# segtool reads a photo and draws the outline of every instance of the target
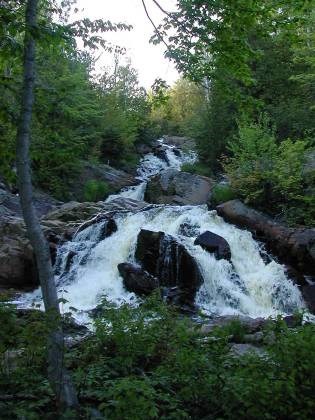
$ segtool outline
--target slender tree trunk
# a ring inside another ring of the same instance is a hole
[[[48,244],[43,234],[33,203],[33,198],[29,150],[31,127],[32,110],[34,98],[35,64],[35,40],[34,36],[37,26],[37,0],[28,0],[26,6],[26,16],[25,20],[26,26],[24,44],[24,52],[23,83],[19,126],[17,134],[17,149],[16,147],[18,183],[20,199],[24,219],[27,229],[27,233],[35,253],[45,309],[51,329],[48,341],[48,377],[57,399],[58,405],[69,407],[77,407],[78,401],[70,377],[64,367],[64,347],[58,299]]]

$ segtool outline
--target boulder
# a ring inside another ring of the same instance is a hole
[[[0,215],[8,215],[22,217],[22,212],[20,204],[20,200],[18,194],[14,194],[2,183],[0,183]],[[33,195],[33,202],[37,215],[41,217],[59,206],[63,203],[57,200],[45,193],[38,190],[34,190]]]
[[[308,308],[311,312],[315,314],[315,284],[311,284],[313,285],[309,285],[302,287],[302,295]]]
[[[231,253],[230,248],[228,243],[225,239],[218,235],[209,231],[206,231],[197,237],[194,243],[195,245],[199,245],[210,253],[214,253],[217,259],[224,259],[231,260]]]
[[[81,171],[77,177],[71,183],[69,187],[69,195],[70,199],[82,202],[85,200],[84,191],[84,187],[88,181],[93,180],[106,183],[110,186],[112,191],[118,191],[124,187],[132,186],[138,183],[134,176],[124,171],[114,168],[109,165],[105,164],[94,164],[89,162],[85,162]]]
[[[32,248],[26,236],[26,231],[25,226],[22,220],[18,218],[8,218],[10,219],[0,221],[0,287],[9,288],[35,288],[38,284],[38,279],[35,260]]]
[[[277,255],[279,259],[291,265],[297,270],[306,274],[315,275],[315,229],[301,228],[294,229],[281,225],[262,213],[247,206],[239,200],[232,200],[216,207],[217,213],[221,216],[228,222],[232,223],[240,227],[248,229],[254,233],[257,238],[264,241],[269,249]]]
[[[172,146],[180,147],[182,149],[191,151],[190,150],[195,150],[196,145],[194,140],[188,137],[174,136],[169,136],[165,135],[167,136],[163,136],[163,143]]]
[[[145,194],[145,201],[153,203],[160,204],[193,205],[206,204],[211,196],[211,189],[215,182],[211,179],[206,177],[180,171],[173,169],[167,169],[162,171],[148,182],[147,188]]]
[[[117,267],[120,274],[123,279],[123,283],[125,287],[128,291],[133,292],[140,296],[148,295],[157,288],[159,287],[159,283],[158,279],[147,272],[140,267],[134,264],[128,263],[120,263]]]
[[[163,160],[169,165],[169,160],[165,149],[161,146],[160,146],[154,151],[154,155],[160,159]]]
[[[154,232],[142,229],[138,236],[135,256],[137,260],[148,273],[158,278],[160,285],[167,287],[177,287],[188,292],[190,302],[194,301],[195,295],[203,280],[197,264],[193,258],[182,244],[178,243],[175,238],[162,232]]]

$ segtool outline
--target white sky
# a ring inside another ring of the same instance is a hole
[[[75,17],[75,19],[86,17],[93,19],[100,19],[109,20],[113,22],[121,22],[133,25],[133,29],[129,32],[128,31],[116,32],[109,32],[104,34],[105,39],[114,44],[127,48],[127,56],[130,57],[132,66],[138,70],[140,84],[146,88],[149,88],[157,77],[164,79],[170,84],[175,82],[179,76],[173,64],[163,56],[165,46],[149,44],[149,40],[154,30],[144,11],[141,0],[77,0],[77,7],[80,11]],[[162,20],[163,14],[151,0],[145,0],[148,11],[156,26]],[[113,56],[105,52],[101,56],[97,63],[97,69],[113,64]],[[159,0],[159,3],[165,10],[170,11],[174,10],[176,6],[176,0]]]

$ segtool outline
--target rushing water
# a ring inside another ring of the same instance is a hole
[[[101,239],[105,221],[90,226],[76,234],[74,238],[59,248],[56,264],[56,280],[59,292],[67,301],[65,308],[76,307],[82,315],[96,306],[103,297],[116,302],[131,302],[136,300],[135,295],[126,291],[117,268],[118,264],[124,262],[134,262],[137,235],[142,228],[155,231],[162,231],[173,236],[184,245],[197,262],[204,280],[196,298],[197,304],[208,313],[219,315],[236,314],[254,317],[261,316],[265,317],[292,313],[304,306],[299,290],[286,276],[284,267],[270,258],[270,262],[265,262],[261,255],[263,250],[248,231],[239,229],[227,223],[213,211],[208,211],[206,206],[171,206],[158,205],[135,213],[127,212],[116,213],[115,219],[118,229],[109,237]],[[195,154],[175,153],[170,145],[166,150],[168,162],[151,154],[146,155],[140,163],[138,171],[139,185],[123,190],[120,194],[109,197],[107,202],[122,196],[139,200],[143,199],[147,180],[162,169],[169,167],[179,169],[184,162],[193,162],[196,158]],[[194,243],[195,237],[207,230],[215,233],[226,239],[231,249],[231,261],[219,260]],[[38,299],[40,295],[39,290],[25,296],[27,304],[34,299]],[[69,251],[73,256],[69,265]]]

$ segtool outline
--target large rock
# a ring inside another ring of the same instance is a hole
[[[266,243],[270,250],[274,252],[281,260],[291,265],[298,270],[306,274],[315,275],[315,229],[299,228],[295,229],[286,227],[275,222],[272,219],[260,212],[250,208],[238,200],[232,200],[220,205],[216,207],[218,214],[223,217],[226,221],[234,224],[240,227],[248,229],[254,233],[257,238],[262,240]]]
[[[88,181],[93,180],[103,182],[107,184],[111,187],[112,191],[118,191],[124,187],[132,186],[138,183],[134,176],[124,171],[120,170],[114,168],[109,165],[103,164],[93,164],[89,162],[86,162],[83,167],[80,173],[72,183],[70,187],[69,197],[73,200],[80,201],[85,201],[84,191],[84,187]]]
[[[145,200],[152,203],[160,204],[193,205],[206,204],[211,196],[211,190],[214,183],[212,179],[194,174],[178,171],[174,169],[166,169],[149,181],[147,187],[145,194]]]
[[[311,312],[315,314],[315,284],[311,284],[313,285],[309,285],[302,287],[302,295],[306,303],[308,308]]]
[[[128,291],[133,292],[140,296],[147,295],[151,293],[157,288],[159,287],[159,283],[158,279],[147,272],[140,267],[130,263],[121,263],[117,267],[122,278],[125,287]]]
[[[190,138],[186,137],[174,136],[170,136],[166,135],[164,136],[163,137],[163,141],[164,143],[169,145],[174,146],[174,145],[184,150],[188,150],[190,151],[195,149],[196,145],[194,140]]]
[[[228,243],[225,239],[218,235],[210,231],[206,231],[197,237],[194,243],[196,245],[200,245],[204,249],[211,253],[214,253],[217,259],[224,259],[231,260],[231,253],[230,248]]]
[[[60,206],[46,215],[41,220],[41,225],[50,248],[53,263],[54,263],[58,246],[64,242],[71,239],[74,234],[93,224],[103,220],[107,223],[103,224],[99,239],[103,239],[113,233],[117,228],[113,215],[118,212],[136,212],[148,207],[147,203],[126,198],[119,198],[109,203],[100,202],[98,203],[86,203],[70,202]],[[26,288],[33,288],[38,285],[38,281],[35,260],[32,248],[26,234],[26,228],[22,219],[13,215],[15,214],[7,209],[2,214],[0,211],[0,287],[21,289]],[[70,266],[73,255],[69,257],[69,266]]]
[[[15,216],[22,217],[22,213],[19,196],[17,194],[13,194],[3,183],[0,183],[0,215]],[[33,202],[37,215],[40,217],[46,214],[61,205],[62,203],[45,193],[38,190],[34,190],[33,197]]]
[[[142,229],[138,236],[135,256],[137,260],[148,273],[158,278],[160,285],[167,287],[178,287],[182,290],[189,292],[189,301],[193,302],[195,297],[196,292],[202,283],[203,280],[196,262],[183,245],[177,242],[175,238],[162,232],[154,232]]]
[[[8,218],[8,219],[0,221],[0,287],[5,288],[21,288],[36,287],[38,284],[38,280],[34,255],[32,248],[26,236],[26,232],[24,224],[22,220],[17,218]]]

